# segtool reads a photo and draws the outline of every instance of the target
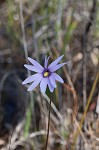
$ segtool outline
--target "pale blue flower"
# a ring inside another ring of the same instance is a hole
[[[62,83],[64,83],[63,79],[57,74],[54,72],[57,70],[62,67],[62,66],[66,64],[66,63],[57,64],[61,61],[61,60],[63,57],[63,55],[59,57],[53,62],[48,66],[48,62],[49,58],[45,57],[44,67],[41,66],[38,62],[33,59],[29,57],[28,58],[28,59],[31,63],[32,65],[25,64],[24,66],[29,70],[34,71],[32,72],[36,72],[36,74],[34,74],[24,80],[22,84],[25,84],[33,82],[29,87],[28,90],[29,91],[35,90],[33,89],[39,85],[37,84],[40,84],[40,88],[41,92],[45,93],[46,92],[47,84],[48,86],[50,91],[53,92],[54,90],[55,87],[56,89],[56,81],[58,81]]]

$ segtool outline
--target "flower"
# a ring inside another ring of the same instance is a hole
[[[28,59],[32,65],[25,64],[24,66],[29,70],[35,72],[36,72],[36,73],[25,79],[22,83],[23,84],[25,84],[33,82],[30,86],[29,85],[28,91],[31,91],[35,89],[35,87],[37,87],[40,82],[40,88],[41,92],[45,93],[46,92],[47,84],[48,86],[50,91],[53,92],[54,90],[55,87],[56,89],[56,80],[62,83],[64,83],[63,79],[57,74],[54,72],[57,70],[62,67],[62,66],[66,64],[67,63],[64,63],[58,64],[63,57],[65,55],[63,55],[59,57],[48,66],[48,62],[49,58],[45,57],[44,67],[41,66],[38,62],[33,59],[29,57],[28,58]]]

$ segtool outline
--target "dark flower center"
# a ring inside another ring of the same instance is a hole
[[[44,78],[45,77],[47,77],[51,74],[50,73],[48,69],[45,69],[43,73]]]

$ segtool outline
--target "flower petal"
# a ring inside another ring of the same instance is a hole
[[[46,91],[47,86],[48,82],[48,78],[43,78],[40,84],[40,88],[42,93],[45,93]]]
[[[34,90],[34,89],[41,81],[43,77],[39,77],[41,78],[38,78],[38,80],[35,80],[28,89],[28,91],[30,91]]]
[[[36,67],[42,70],[42,72],[44,68],[35,60],[29,57],[28,56],[28,60]]]
[[[34,66],[25,64],[24,66],[29,70],[40,73],[42,73],[42,69],[40,68],[38,68]]]
[[[53,86],[50,82],[50,80],[48,80],[48,85],[50,92],[53,92],[54,91],[54,87]]]
[[[42,76],[42,75],[38,73],[36,74],[35,74],[25,79],[22,83],[22,84],[26,84],[34,81]]]
[[[53,75],[53,72],[49,77],[49,79],[54,88],[56,88],[56,84],[55,79]]]
[[[48,59],[46,55],[45,57],[44,68],[47,68],[48,64],[49,56]]]
[[[62,59],[64,55],[63,55],[59,57],[53,62],[48,66],[48,69],[50,69],[58,64],[61,59]]]
[[[45,56],[44,67],[45,69],[47,66],[47,56]]]
[[[62,63],[60,64],[59,64],[51,68],[50,69],[51,72],[53,72],[57,70],[62,67],[62,66],[66,64],[67,63]]]
[[[54,73],[53,74],[54,79],[62,83],[64,83],[63,79],[58,75],[59,74]]]

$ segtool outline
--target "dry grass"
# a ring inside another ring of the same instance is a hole
[[[99,9],[98,11],[99,4],[99,0],[68,1],[70,0],[51,0],[47,1],[33,0],[28,1],[26,0],[9,0],[5,1],[0,1],[0,81],[1,79],[0,86],[0,150],[24,150],[22,149],[30,150],[44,150],[46,141],[48,117],[48,111],[50,99],[52,100],[51,106],[49,138],[47,146],[49,150],[99,150],[99,43]],[[64,67],[58,72],[64,80],[64,84],[57,83],[57,87],[52,94],[47,90],[46,94],[42,95],[39,90],[39,87],[30,93],[26,91],[27,87],[22,86],[22,81],[31,74],[31,72],[27,72],[24,67],[24,63],[28,63],[27,58],[29,56],[37,60],[43,65],[45,55],[50,55],[50,61],[53,61],[57,56],[64,54],[64,61],[71,61],[68,65]]]

